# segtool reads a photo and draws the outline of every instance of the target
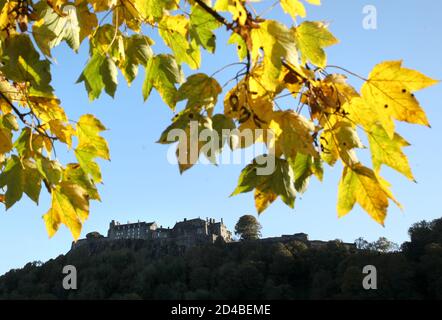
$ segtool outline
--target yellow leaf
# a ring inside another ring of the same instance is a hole
[[[300,50],[302,64],[308,61],[321,68],[326,66],[327,61],[325,52],[323,48],[333,45],[339,42],[327,28],[325,23],[306,21],[294,29],[295,39],[297,48]]]
[[[405,140],[399,134],[395,133],[393,138],[390,138],[384,128],[378,124],[372,126],[369,132],[367,132],[369,141],[373,165],[375,172],[380,172],[381,165],[385,164],[403,174],[412,181],[414,178],[406,155],[403,153],[402,148],[411,145]]]
[[[52,133],[62,142],[67,144],[70,149],[72,146],[72,136],[76,133],[74,129],[71,125],[67,124],[60,120],[56,119],[54,120],[50,120],[49,122],[49,126]]]
[[[329,165],[333,166],[339,158],[347,165],[350,166],[358,162],[358,160],[354,148],[362,148],[364,147],[358,136],[354,125],[346,121],[341,121],[336,118],[331,118],[335,120],[335,124],[331,121],[327,123],[325,130],[322,132],[320,140],[322,148],[322,157]]]
[[[51,207],[47,213],[43,216],[49,236],[52,237],[57,231],[60,225],[61,224],[65,224],[71,232],[76,241],[79,237],[81,232],[82,224],[87,218],[89,213],[89,202],[87,192],[82,188],[77,185],[67,182],[63,182],[51,191],[52,197]]]
[[[227,11],[231,13],[232,14],[232,18],[234,21],[238,21],[240,25],[244,25],[247,19],[247,13],[244,6],[245,0],[217,0],[214,7],[214,10],[219,11]]]
[[[279,84],[278,81],[282,67],[282,61],[284,60],[295,66],[299,66],[297,50],[295,43],[294,33],[284,25],[276,21],[271,20],[267,20],[260,24],[258,28],[254,28],[251,33],[252,45],[251,57],[253,63],[256,63],[260,58],[263,52],[263,68],[262,84],[270,91],[275,91],[275,90]]]
[[[284,11],[292,16],[293,20],[297,21],[296,20],[296,17],[299,16],[303,18],[306,16],[306,12],[305,8],[303,4],[300,0],[280,0],[280,4]],[[305,0],[309,3],[315,5],[320,5],[320,0]]]
[[[376,116],[371,118],[376,119],[381,122],[389,137],[393,139],[395,127],[394,120],[404,121],[410,123],[430,126],[424,111],[419,104],[413,93],[421,89],[434,85],[437,81],[426,76],[419,72],[402,67],[402,61],[388,61],[377,65],[370,74],[367,80],[364,84],[361,90],[364,103]]]
[[[374,172],[370,169],[358,163],[352,167],[345,166],[339,186],[338,193],[338,203],[337,208],[339,217],[342,217],[349,213],[353,208],[355,203],[357,203],[377,222],[383,225],[387,214],[387,209],[389,205],[388,199],[394,199],[391,193],[387,188],[387,184],[384,180],[380,181]]]
[[[12,134],[10,130],[7,130],[7,129],[0,126],[0,154],[8,153],[8,152],[12,150],[13,145],[12,144]]]
[[[257,210],[258,214],[262,213],[267,207],[277,199],[278,195],[273,192],[273,191],[270,190],[262,191],[258,186],[255,190],[254,196],[255,202],[255,206]]]
[[[273,130],[274,139],[271,143],[271,148],[274,148],[277,156],[284,153],[285,159],[294,158],[299,151],[299,153],[308,154],[314,157],[318,157],[318,153],[313,144],[313,139],[312,135],[314,132],[315,128],[314,124],[303,116],[296,113],[290,110],[287,111],[275,111],[270,123],[269,128]]]

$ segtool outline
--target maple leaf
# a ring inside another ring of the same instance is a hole
[[[52,237],[56,232],[61,224],[65,224],[71,232],[75,241],[79,238],[81,232],[82,224],[87,218],[89,213],[89,198],[86,190],[75,184],[64,181],[51,191],[52,198],[51,207],[43,217],[49,237]]]
[[[0,188],[7,187],[4,204],[5,202],[6,209],[8,209],[21,199],[24,192],[33,201],[38,204],[41,187],[41,178],[35,163],[29,160],[23,160],[18,157],[13,155],[7,162],[4,170],[0,175]]]
[[[252,29],[251,36],[253,45],[251,53],[252,61],[257,61],[260,57],[262,51],[264,55],[263,63],[264,65],[263,86],[272,92],[276,89],[275,80],[278,79],[282,68],[282,61],[285,60],[294,65],[298,65],[298,57],[295,42],[294,33],[284,25],[276,21],[271,20],[267,20],[260,24],[258,28]]]
[[[175,85],[184,82],[184,77],[181,68],[177,63],[174,57],[170,55],[160,54],[149,59],[146,69],[146,76],[143,85],[143,96],[145,101],[148,98],[153,88],[157,90],[164,101],[171,109],[174,109],[177,101],[177,89]]]
[[[368,137],[372,158],[373,166],[376,172],[379,172],[381,165],[385,164],[403,174],[410,180],[414,180],[414,179],[408,160],[401,148],[409,146],[411,145],[397,133],[394,134],[393,138],[390,138],[384,128],[379,125],[373,125],[368,133]]]
[[[292,111],[276,111],[270,123],[269,128],[272,129],[275,137],[271,144],[276,149],[276,155],[284,154],[286,159],[295,158],[297,153],[309,154],[314,157],[318,157],[318,153],[313,145],[313,138],[312,136],[315,130],[314,124],[301,115],[298,114]]]
[[[325,67],[327,63],[326,55],[323,48],[336,44],[338,41],[328,29],[324,23],[318,22],[305,21],[300,25],[292,30],[294,30],[296,45],[301,53],[301,65],[308,61],[321,68]]]
[[[164,15],[159,24],[159,33],[165,42],[172,50],[178,63],[186,63],[193,69],[199,68],[201,61],[199,48],[194,41],[188,41],[187,39],[189,31],[189,21],[184,15],[170,16]]]
[[[80,26],[77,14],[77,8],[73,5],[66,5],[61,9],[60,13],[55,12],[46,2],[39,2],[36,6],[36,13],[40,19],[33,25],[33,34],[37,44],[44,54],[51,57],[50,49],[58,45],[64,40],[73,50],[78,51],[80,44]]]
[[[238,181],[238,185],[231,195],[232,196],[242,193],[246,193],[256,189],[255,194],[255,206],[260,214],[269,204],[275,200],[277,196],[281,197],[284,203],[293,209],[296,196],[296,191],[294,187],[294,174],[292,169],[286,160],[275,157],[271,155],[263,155],[254,159],[252,163],[245,167],[242,171]],[[275,167],[272,173],[264,172],[261,174],[259,170],[267,170],[264,169],[268,162],[269,161],[274,161]]]
[[[93,160],[96,158],[101,158],[106,160],[110,160],[109,150],[108,145],[105,139],[98,134],[106,129],[102,123],[92,115],[88,114],[89,115],[83,115],[78,121],[76,130],[79,142],[78,146],[75,149],[75,154],[80,165],[84,172],[91,175],[94,182],[102,182],[101,173],[98,165]]]
[[[306,14],[306,10],[304,5],[303,4],[300,0],[281,0],[280,3],[281,6],[286,13],[290,14],[292,18],[296,21],[296,18],[299,16],[303,18],[305,18]],[[309,3],[315,5],[320,5],[320,0],[305,0]]]
[[[402,61],[388,61],[379,64],[372,70],[367,80],[362,87],[361,91],[364,104],[367,106],[365,110],[370,110],[364,116],[368,122],[372,124],[379,121],[386,131],[390,138],[393,138],[395,127],[394,120],[404,121],[410,123],[430,126],[425,113],[414,96],[414,92],[432,86],[438,82],[416,71],[402,67]]]
[[[387,188],[386,183],[379,179],[372,170],[364,166],[359,163],[351,167],[346,166],[343,171],[343,175],[338,188],[338,206],[337,204],[339,218],[351,212],[356,202],[377,222],[383,225],[387,214],[387,209],[389,205],[389,199],[395,200]]]

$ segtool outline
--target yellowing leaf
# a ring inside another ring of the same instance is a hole
[[[105,139],[98,134],[106,129],[102,123],[92,115],[83,115],[79,120],[76,128],[79,144],[75,150],[75,154],[80,165],[86,174],[90,174],[92,178],[96,183],[101,182],[101,174],[98,165],[93,160],[98,157],[106,160],[110,160],[108,144]]]
[[[380,121],[390,138],[393,138],[395,126],[394,120],[402,121],[429,126],[429,123],[424,111],[420,106],[413,93],[421,89],[434,85],[438,82],[416,71],[402,67],[402,61],[388,61],[377,65],[372,71],[361,89],[363,101],[371,111],[376,115],[370,118]]]
[[[54,90],[50,85],[51,78],[49,61],[45,60],[40,60],[40,56],[33,44],[31,40],[27,34],[21,34],[17,35],[12,35],[4,40],[4,48],[2,54],[4,60],[0,70],[7,78],[9,80],[17,82],[29,82],[34,90],[46,93],[50,93]]]
[[[23,160],[14,155],[8,159],[4,170],[0,175],[0,188],[7,187],[5,195],[5,203],[6,209],[8,209],[21,199],[24,192],[31,200],[32,200],[38,204],[38,201],[41,188],[41,178],[35,163],[29,160]]]
[[[192,9],[190,16],[190,37],[195,40],[197,44],[201,46],[213,54],[215,52],[216,42],[216,36],[212,31],[220,27],[221,24],[209,13],[202,8],[198,5],[194,5]]]
[[[51,57],[50,49],[60,44],[64,40],[73,50],[78,51],[80,44],[80,27],[77,14],[77,8],[73,5],[64,5],[59,13],[55,12],[46,2],[39,2],[36,8],[39,19],[33,26],[33,35],[38,45],[44,54]]]
[[[177,93],[178,101],[187,100],[186,108],[194,108],[201,109],[203,106],[207,109],[212,109],[216,104],[218,99],[218,95],[222,92],[222,89],[218,82],[213,78],[206,75],[207,74],[199,73],[191,76],[187,78],[186,82],[182,84]]]
[[[292,18],[296,21],[297,16],[299,16],[303,18],[305,18],[306,14],[306,10],[304,5],[303,4],[300,0],[281,0],[280,3],[281,6],[286,13],[290,14]],[[315,5],[320,5],[320,0],[305,0],[309,3]]]
[[[77,81],[77,83],[84,82],[86,90],[88,91],[89,98],[91,101],[99,97],[103,89],[105,89],[106,93],[113,97],[114,97],[118,82],[117,79],[117,74],[118,76],[116,65],[113,59],[108,56],[105,56],[97,52],[91,58],[80,76]]]
[[[123,37],[125,53],[125,59],[119,62],[119,66],[129,85],[130,85],[137,75],[139,65],[146,66],[149,59],[152,57],[153,53],[150,46],[154,43],[151,39],[146,36],[136,34],[129,37]]]
[[[293,65],[298,65],[298,56],[293,32],[284,25],[276,21],[271,20],[267,20],[260,24],[258,28],[252,29],[251,36],[252,42],[253,44],[251,54],[252,61],[255,62],[259,59],[262,52],[264,56],[263,61],[264,68],[262,77],[263,81],[262,85],[270,91],[274,91],[278,85],[278,79],[280,75],[282,67],[282,61],[286,60]]]
[[[0,154],[4,154],[7,153],[12,150],[13,145],[12,142],[12,135],[11,130],[9,130],[0,126]]]
[[[52,190],[52,198],[51,207],[47,213],[43,216],[49,236],[52,237],[57,231],[60,225],[61,224],[65,224],[71,232],[74,239],[77,240],[79,237],[81,232],[82,224],[88,216],[89,212],[89,201],[87,193],[85,190],[77,185],[67,182],[63,182]]]
[[[323,178],[323,169],[322,164],[320,159],[307,154],[298,153],[294,158],[290,158],[288,161],[295,175],[295,188],[299,193],[304,193],[307,189],[311,175],[315,175],[321,182]]]
[[[244,25],[247,19],[247,13],[244,6],[245,0],[217,0],[215,4],[214,9],[217,11],[227,11],[231,13],[232,15],[232,20],[234,21],[238,21],[240,25]]]
[[[255,189],[255,206],[260,214],[269,204],[275,200],[275,197],[280,196],[284,203],[293,209],[296,196],[296,191],[294,187],[294,174],[291,167],[286,160],[275,157],[271,155],[263,155],[254,159],[252,163],[247,166],[243,169],[239,178],[238,184],[231,196],[249,192]],[[272,162],[274,165],[272,168]]]
[[[295,158],[296,154],[299,153],[308,154],[314,157],[319,156],[313,144],[313,138],[312,136],[315,130],[314,124],[303,116],[291,111],[275,111],[270,123],[269,128],[273,130],[274,138],[271,147],[275,147],[276,155],[284,154],[286,159]]]
[[[255,190],[254,196],[255,202],[255,206],[257,210],[258,214],[262,213],[267,207],[277,199],[278,195],[273,192],[272,190],[261,191],[258,186]]]
[[[153,88],[157,90],[165,103],[173,110],[177,101],[177,93],[176,84],[181,84],[184,80],[184,76],[180,67],[177,63],[174,57],[170,55],[160,54],[149,59],[146,69],[146,76],[144,81],[142,90],[145,101],[149,96]]]
[[[353,149],[356,148],[363,148],[364,146],[360,140],[354,125],[346,121],[338,121],[335,123],[329,123],[324,131],[322,132],[320,140],[322,148],[322,158],[332,167],[339,158],[347,165],[350,166],[358,162],[356,155]]]
[[[196,42],[191,41],[189,42],[187,38],[189,30],[189,21],[184,15],[170,16],[164,15],[159,24],[159,33],[167,45],[171,48],[178,63],[187,63],[191,69],[195,69],[199,68],[201,61],[200,52],[199,48],[196,44]]]
[[[298,27],[294,28],[295,39],[297,47],[301,53],[302,64],[308,61],[321,68],[325,67],[327,63],[326,55],[323,48],[336,44],[338,41],[323,23],[317,22],[305,21]]]
[[[402,148],[411,145],[405,140],[399,134],[395,133],[393,138],[390,138],[384,128],[379,125],[373,125],[368,133],[368,139],[369,139],[373,165],[375,171],[378,173],[383,163],[403,174],[412,181],[414,178],[406,155],[403,153]]]
[[[353,209],[355,203],[357,203],[377,222],[383,225],[387,214],[387,209],[389,205],[389,198],[395,200],[392,197],[391,193],[386,187],[385,182],[381,182],[372,170],[360,164],[357,164],[352,167],[345,166],[339,186],[338,195],[338,203],[337,207],[339,217],[344,216]]]

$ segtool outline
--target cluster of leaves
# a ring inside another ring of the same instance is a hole
[[[276,170],[269,176],[256,176],[257,160],[243,170],[235,194],[255,190],[255,203],[259,214],[279,196],[289,206],[293,208],[297,192],[304,192],[312,174],[322,180],[324,162],[332,166],[340,160],[345,166],[339,188],[338,213],[345,216],[357,202],[379,223],[383,223],[390,199],[397,203],[389,189],[389,184],[379,175],[381,166],[385,164],[413,179],[407,159],[401,149],[409,144],[395,130],[395,120],[428,126],[428,121],[413,92],[437,83],[419,72],[404,68],[400,61],[385,62],[376,66],[364,83],[359,92],[349,85],[344,74],[330,73],[324,49],[338,42],[324,23],[308,21],[289,26],[256,14],[251,2],[243,0],[218,0],[212,4],[211,0],[42,0],[34,3],[30,0],[0,0],[0,41],[1,45],[0,88],[0,187],[7,189],[0,199],[9,209],[25,194],[38,203],[42,182],[52,195],[52,206],[44,217],[49,234],[53,235],[61,224],[65,224],[77,240],[83,221],[88,217],[90,200],[99,200],[96,184],[102,181],[96,158],[109,159],[108,143],[99,135],[106,127],[92,115],[84,115],[76,122],[68,118],[51,85],[52,49],[64,42],[75,52],[86,39],[89,43],[89,59],[77,82],[83,83],[91,101],[100,97],[103,90],[113,98],[118,86],[119,70],[130,85],[137,76],[140,67],[146,69],[141,93],[146,101],[154,88],[176,115],[160,137],[159,143],[173,143],[166,138],[169,131],[176,128],[189,131],[191,121],[197,121],[199,127],[220,133],[225,129],[236,129],[240,133],[247,129],[271,129],[276,135],[269,141],[257,133],[253,142],[265,141],[274,152]],[[201,67],[201,50],[216,53],[216,30],[223,26],[231,35],[227,43],[236,44],[239,62],[230,65],[243,67],[232,79],[237,81],[224,96],[224,113],[213,114],[223,88],[214,77],[198,72],[186,78],[182,70],[183,63],[195,71]],[[195,148],[213,162],[229,140],[223,136],[214,152],[205,152],[199,141],[185,141],[187,152],[183,155],[178,144],[177,153],[180,171],[185,171],[197,163],[189,149]],[[358,135],[361,131],[367,133],[373,162],[372,170],[358,161],[355,150],[364,147]],[[296,21],[306,15],[305,5],[299,0],[280,0],[280,7]],[[56,142],[74,150],[76,162],[64,165],[51,157]],[[154,53],[148,32],[156,32],[171,52]],[[282,96],[293,96],[293,104],[283,110],[275,101]],[[185,108],[177,113],[176,106],[181,101],[186,101]],[[319,5],[321,0],[305,0],[310,4]]]

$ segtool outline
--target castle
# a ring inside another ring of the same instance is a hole
[[[72,249],[76,248],[86,243],[90,240],[111,241],[128,239],[152,241],[160,243],[173,243],[180,247],[191,247],[200,244],[214,243],[218,240],[228,243],[234,242],[232,239],[232,234],[223,223],[223,219],[217,223],[213,218],[200,219],[202,218],[188,219],[184,218],[183,221],[176,222],[173,228],[163,228],[163,226],[158,226],[156,222],[139,222],[122,224],[113,220],[110,223],[106,238],[97,232],[91,232],[86,235],[86,239],[81,239],[72,243]],[[307,234],[303,233],[296,233],[292,235],[283,235],[279,237],[273,237],[258,240],[266,243],[276,242],[286,243],[294,240],[303,242],[311,248],[325,248],[331,241],[309,240]],[[355,249],[355,245],[351,243],[340,243],[349,250]]]
[[[122,224],[113,220],[110,222],[107,237],[104,237],[97,232],[92,232],[86,235],[86,239],[81,239],[74,243],[72,247],[77,247],[85,243],[90,239],[114,240],[127,239],[133,239],[148,240],[162,242],[175,242],[178,246],[189,247],[199,244],[208,243],[214,243],[218,239],[227,242],[232,242],[232,235],[223,222],[223,218],[219,223],[212,218],[200,219],[202,218],[188,219],[184,218],[184,220],[176,223],[173,228],[165,228],[158,226],[156,222],[139,222]]]

